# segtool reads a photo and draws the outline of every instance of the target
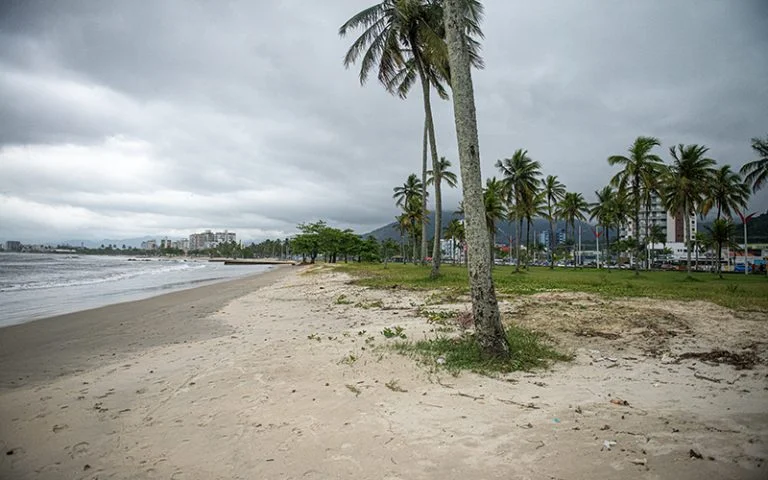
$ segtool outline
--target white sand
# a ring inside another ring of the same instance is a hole
[[[296,270],[278,281],[231,302],[209,318],[227,325],[227,335],[153,346],[124,354],[117,362],[32,385],[0,389],[0,479],[58,479],[63,478],[280,479],[351,478],[360,479],[483,478],[528,479],[641,479],[768,478],[768,369],[765,364],[768,326],[765,315],[740,315],[706,303],[659,302],[645,299],[607,302],[587,295],[553,294],[522,298],[502,305],[507,318],[552,333],[564,349],[575,351],[575,360],[544,371],[491,378],[465,372],[458,377],[379,347],[391,342],[379,333],[386,326],[401,325],[410,339],[434,334],[424,318],[415,315],[427,296],[413,292],[369,290],[347,284],[345,276],[333,273],[297,274]],[[679,353],[724,348],[736,351],[753,346],[762,362],[749,371],[692,359],[674,361]],[[434,305],[429,309],[458,309],[462,305]],[[704,459],[690,459],[691,448],[702,454]],[[610,403],[617,398],[629,401],[629,407]],[[610,451],[602,448],[605,440],[615,442]],[[352,303],[336,303],[341,294]],[[165,321],[185,321],[178,316]]]

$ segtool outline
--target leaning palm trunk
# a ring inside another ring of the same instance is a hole
[[[425,117],[425,132],[428,136],[431,156],[435,195],[435,206],[434,231],[431,278],[435,278],[439,275],[439,271],[441,262],[441,254],[440,243],[442,223],[441,186],[441,177],[439,167],[439,162],[436,144],[430,96],[430,85],[425,73],[421,58],[416,54],[417,66],[422,86]],[[426,190],[426,148],[423,154],[424,184]],[[423,231],[424,238],[423,243],[423,247],[426,251],[426,227]]]
[[[428,216],[427,205],[427,159],[428,131],[427,120],[425,119],[423,138],[422,172],[422,204],[421,237],[421,254],[420,263],[424,265],[427,252],[427,220]]]
[[[477,343],[485,357],[509,358],[510,350],[501,320],[492,277],[490,258],[486,249],[489,240],[486,226],[480,166],[480,157],[475,106],[469,56],[464,38],[465,25],[463,11],[463,0],[445,0],[445,22],[450,68],[451,68],[455,123],[456,127],[464,199],[467,241],[469,245],[469,279]]]

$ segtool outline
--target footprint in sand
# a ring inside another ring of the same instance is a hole
[[[84,456],[88,454],[89,448],[89,442],[79,442],[71,447],[69,454],[71,458],[75,458]]]

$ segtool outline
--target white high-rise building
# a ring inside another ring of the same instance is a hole
[[[630,237],[638,238],[643,242],[654,225],[660,226],[668,244],[681,243],[685,243],[684,222],[683,214],[676,216],[666,210],[661,200],[657,195],[653,195],[650,208],[646,210],[645,206],[641,206],[639,221],[639,234],[635,236],[634,227],[634,219],[630,218],[627,222],[620,230],[620,239],[626,239]],[[690,231],[691,239],[695,237],[697,230],[697,220],[695,215],[691,215],[688,220],[690,223]]]

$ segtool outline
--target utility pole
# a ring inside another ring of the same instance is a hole
[[[596,225],[595,229],[596,247],[597,252],[596,259],[596,266],[599,271],[600,267],[600,257],[599,236],[599,225]]]
[[[577,265],[580,266],[582,265],[582,225],[580,221],[579,223],[578,242],[578,246]]]
[[[750,214],[746,216],[740,212],[737,212],[743,223],[744,237],[744,265],[745,275],[748,275],[749,266],[748,259],[747,229],[747,222],[756,214],[754,213]]]

